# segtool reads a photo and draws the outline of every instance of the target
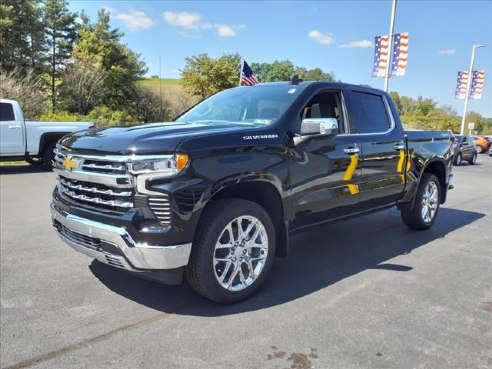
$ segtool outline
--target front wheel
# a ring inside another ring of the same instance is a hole
[[[259,288],[271,268],[275,252],[275,236],[273,224],[267,212],[260,206],[253,202],[241,199],[230,198],[220,200],[212,204],[206,210],[198,227],[194,241],[189,263],[185,271],[185,277],[194,290],[203,296],[215,302],[225,304],[236,303],[249,297]]]
[[[477,153],[483,153],[484,149],[483,151],[483,148],[479,145],[474,146],[476,147]]]
[[[454,165],[457,166],[461,165],[462,159],[462,154],[460,153],[459,152],[454,161]]]
[[[421,179],[420,184],[415,199],[413,209],[406,205],[401,206],[401,216],[403,221],[409,228],[421,230],[430,228],[434,223],[438,213],[441,197],[440,183],[438,179],[435,175],[428,173],[424,173]]]
[[[471,165],[475,165],[477,160],[477,153],[474,153],[471,159],[468,160],[469,164]]]

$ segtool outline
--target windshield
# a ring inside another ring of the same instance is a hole
[[[301,87],[289,85],[286,83],[284,84],[260,85],[256,86],[240,87],[226,90],[216,94],[198,104],[178,118],[177,121],[184,122],[212,124],[228,124],[253,125],[267,125],[277,120],[286,110],[290,104],[300,92]]]

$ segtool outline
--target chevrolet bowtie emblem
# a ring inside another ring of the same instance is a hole
[[[77,161],[73,161],[70,157],[65,157],[65,158],[63,161],[63,166],[67,171],[71,171],[79,166]]]

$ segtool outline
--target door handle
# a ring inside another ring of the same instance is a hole
[[[399,142],[401,143],[398,143],[393,146],[394,150],[401,151],[399,150],[404,150],[405,148],[405,144],[403,142]]]
[[[359,151],[360,151],[358,147],[347,147],[349,148],[345,148],[344,151],[347,154],[351,155],[359,153]]]
[[[21,125],[9,125],[9,127],[7,128],[12,129],[20,129],[21,127]]]

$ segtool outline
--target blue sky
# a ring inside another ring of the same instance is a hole
[[[250,63],[290,59],[295,64],[309,69],[317,67],[334,74],[336,78],[348,83],[366,84],[383,89],[384,79],[371,77],[374,49],[372,44],[375,36],[388,34],[392,1],[146,1],[83,1],[70,0],[70,9],[74,11],[84,10],[94,21],[99,8],[105,7],[110,11],[113,25],[125,33],[123,40],[131,49],[141,54],[149,69],[149,75],[159,74],[159,56],[162,60],[162,76],[168,78],[180,78],[179,70],[185,66],[185,57],[204,53],[217,58],[225,53],[239,53]],[[471,100],[468,108],[492,118],[492,1],[412,1],[398,0],[395,33],[410,33],[408,64],[405,76],[391,78],[389,89],[414,98],[418,96],[430,97],[442,105],[450,105],[461,115],[463,110],[463,100],[454,99],[457,71],[469,69],[472,45],[485,43],[489,47],[477,49],[475,67],[486,71],[484,92],[481,100]]]

